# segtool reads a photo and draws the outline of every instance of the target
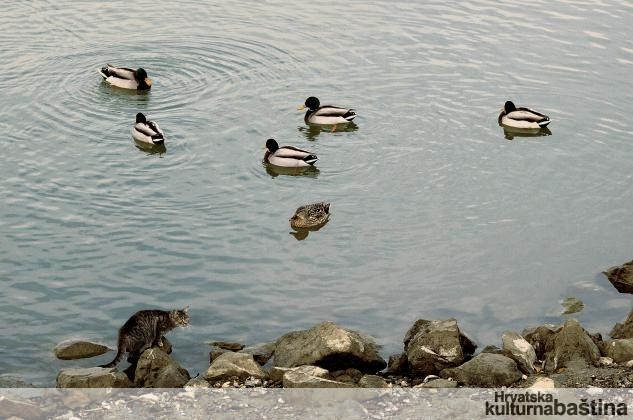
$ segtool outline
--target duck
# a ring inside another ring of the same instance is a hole
[[[152,145],[162,145],[165,141],[164,134],[156,122],[147,120],[143,113],[138,113],[136,116],[136,122],[132,130],[132,136],[136,141]]]
[[[329,219],[330,213],[329,214],[330,207],[330,203],[322,202],[301,206],[297,209],[294,214],[289,220],[291,227],[296,230],[303,229],[315,229],[320,227],[326,223]]]
[[[291,146],[279,146],[276,140],[271,138],[267,140],[265,147],[266,151],[264,157],[265,162],[278,167],[295,168],[306,168],[314,165],[318,158],[314,153],[296,148]]]
[[[313,96],[306,99],[305,103],[299,106],[298,110],[308,109],[304,117],[306,123],[326,125],[333,125],[351,122],[357,115],[353,109],[344,108],[335,106],[328,105],[320,106],[320,100]]]
[[[97,71],[104,79],[110,85],[125,89],[131,89],[143,91],[151,89],[152,81],[143,68],[138,68],[136,71],[130,68],[118,67],[108,64]]]
[[[501,125],[513,128],[526,129],[540,129],[546,127],[551,121],[548,116],[524,107],[517,108],[512,101],[506,101],[499,115],[498,120],[499,125]]]

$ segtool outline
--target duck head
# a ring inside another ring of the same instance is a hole
[[[146,118],[143,113],[137,113],[136,118],[136,123],[146,123]]]
[[[506,114],[507,114],[511,112],[516,111],[516,107],[512,101],[506,101],[504,105],[504,110]]]
[[[279,146],[276,140],[271,138],[267,140],[265,147],[270,153],[273,153],[279,149]]]
[[[143,68],[138,68],[135,73],[135,77],[137,82],[139,83],[139,88],[142,89],[147,89],[151,88],[152,82],[152,81],[148,76],[146,72]]]
[[[308,98],[307,98],[304,104],[299,106],[298,109],[301,110],[307,108],[311,111],[313,111],[317,110],[320,106],[320,102],[318,98],[312,96]]]

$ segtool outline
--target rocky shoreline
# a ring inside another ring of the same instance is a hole
[[[460,330],[456,319],[434,320],[417,320],[405,334],[402,352],[383,359],[373,338],[326,321],[306,330],[287,333],[272,343],[249,346],[240,343],[220,342],[211,343],[208,370],[194,379],[171,355],[171,344],[165,339],[162,348],[154,347],[144,352],[136,365],[121,371],[115,368],[65,368],[58,373],[56,384],[58,388],[326,388],[436,388],[481,387],[487,388],[510,387],[514,388],[535,387],[539,388],[592,387],[616,388],[633,386],[633,309],[627,319],[613,328],[610,339],[603,339],[600,334],[587,332],[577,320],[570,319],[561,325],[545,324],[525,329],[520,333],[506,330],[501,337],[502,347],[487,346],[477,353],[477,345]],[[90,356],[110,349],[97,343],[83,342],[67,342],[56,348],[56,354],[67,359],[81,357],[83,351]]]

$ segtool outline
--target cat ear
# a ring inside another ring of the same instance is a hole
[[[186,314],[188,314],[189,309],[189,305],[188,305],[184,307],[183,312]]]

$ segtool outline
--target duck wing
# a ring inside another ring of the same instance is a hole
[[[277,149],[274,154],[276,157],[285,158],[298,159],[303,160],[309,156],[314,156],[314,154],[310,152],[290,146],[284,146]]]
[[[129,80],[135,80],[135,70],[128,68],[122,67],[118,67],[107,64],[107,66],[102,69],[102,73],[109,77],[111,76]]]
[[[146,123],[137,123],[134,128],[141,133],[152,138],[163,138],[162,130],[161,132],[154,123],[150,121]]]
[[[539,122],[545,121],[549,120],[549,117],[545,115],[527,108],[517,108],[517,110],[511,112],[506,115],[510,119],[518,121]]]
[[[325,105],[316,110],[312,115],[314,116],[329,117],[340,117],[347,118],[353,115],[356,115],[353,109],[338,107],[329,105]]]
[[[153,121],[148,121],[147,123],[150,129],[151,128],[156,133],[155,137],[158,138],[163,138],[164,136],[164,134],[157,123]]]

